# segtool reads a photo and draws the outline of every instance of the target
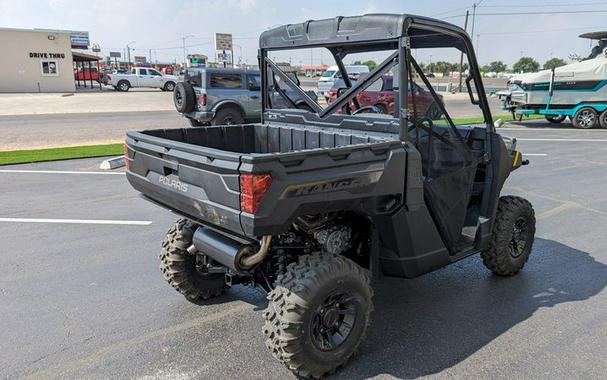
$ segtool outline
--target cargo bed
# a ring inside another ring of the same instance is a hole
[[[301,128],[290,125],[249,124],[200,128],[166,129],[127,133],[126,146],[129,169],[126,175],[131,184],[146,197],[171,209],[177,213],[219,230],[252,238],[268,234],[279,233],[289,228],[289,219],[301,214],[355,207],[364,197],[365,181],[378,182],[394,149],[404,154],[402,144],[393,135],[326,128],[305,127]],[[255,215],[241,211],[240,175],[258,173],[271,175],[272,183]],[[332,193],[330,203],[322,193],[295,191],[306,184],[329,184],[336,181],[353,181],[354,177],[358,182],[350,188]],[[388,191],[402,191],[402,179],[398,186]],[[372,187],[370,182],[367,190],[371,197]]]

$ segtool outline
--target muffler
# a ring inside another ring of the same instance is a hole
[[[195,231],[193,238],[193,245],[196,250],[206,255],[224,266],[229,268],[238,272],[245,272],[264,259],[267,254],[271,240],[271,236],[264,236],[259,249],[250,245],[244,245],[208,228],[200,227]]]

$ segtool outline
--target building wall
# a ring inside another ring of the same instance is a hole
[[[70,34],[63,32],[4,29],[0,28],[0,92],[75,92],[75,87],[71,47]],[[43,73],[43,65],[46,73]]]

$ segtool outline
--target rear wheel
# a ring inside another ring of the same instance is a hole
[[[173,82],[168,82],[164,85],[163,89],[164,91],[168,91],[170,92],[174,91],[175,87],[175,83]]]
[[[566,115],[545,115],[546,120],[552,123],[559,123],[563,122],[566,118]]]
[[[500,198],[496,218],[494,223],[491,247],[482,253],[483,264],[494,273],[503,276],[511,276],[519,272],[524,266],[527,261],[531,251],[534,240],[535,230],[535,215],[532,205],[526,200],[520,197],[512,196],[505,196]]]
[[[600,114],[599,121],[599,126],[604,129],[607,128],[607,109]]]
[[[214,125],[229,125],[240,124],[244,123],[244,119],[240,111],[234,107],[226,106],[221,108],[216,114],[211,123]]]
[[[162,245],[160,256],[160,268],[165,278],[170,285],[188,299],[194,301],[202,299],[205,300],[214,297],[219,296],[227,287],[225,283],[225,274],[219,273],[204,273],[198,269],[196,254],[192,254],[188,252],[188,248],[192,245],[192,238],[197,225],[186,219],[179,219],[168,231]]]
[[[274,289],[268,294],[269,304],[264,316],[266,321],[263,330],[266,337],[266,344],[274,356],[299,376],[318,378],[331,373],[344,364],[355,352],[364,338],[370,319],[372,308],[372,291],[366,271],[350,260],[342,256],[316,253],[299,257],[298,262],[289,264],[285,274],[278,277]]]
[[[593,128],[598,125],[598,116],[596,111],[592,108],[588,107],[584,107],[577,111],[572,120],[574,127],[581,129],[588,129]]]
[[[130,87],[130,83],[129,82],[125,80],[122,80],[118,82],[117,86],[118,90],[124,92],[128,91]]]

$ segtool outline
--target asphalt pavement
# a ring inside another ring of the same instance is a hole
[[[69,161],[0,167],[0,259],[3,271],[0,282],[0,378],[60,379],[67,378],[101,379],[118,378],[143,379],[291,379],[293,375],[274,360],[263,344],[262,312],[268,302],[261,291],[238,286],[221,298],[198,305],[187,301],[165,283],[157,265],[160,242],[176,216],[139,198],[121,173],[97,174],[98,159]],[[333,378],[344,379],[372,378],[493,379],[604,379],[607,372],[607,250],[607,235],[603,231],[607,221],[607,130],[580,131],[569,128],[547,128],[543,126],[505,128],[500,133],[515,138],[531,163],[512,174],[503,193],[525,195],[534,205],[539,225],[533,251],[525,269],[513,278],[496,278],[475,256],[413,280],[385,279],[375,280],[375,309],[369,334],[359,353]]]
[[[105,144],[123,142],[127,131],[135,130],[190,127],[189,121],[174,110],[124,112],[94,112],[75,113],[55,113],[24,115],[0,115],[0,136],[2,136],[1,151],[85,145]],[[453,118],[476,116],[481,116],[480,109],[471,104],[466,94],[448,95],[445,99],[448,110]],[[94,102],[102,103],[113,94],[104,93],[102,94],[80,94],[83,95],[98,96]],[[496,98],[488,98],[494,114],[500,113],[499,104]],[[166,93],[154,93],[150,92],[143,95],[155,96],[162,101],[166,97]],[[136,105],[138,100],[126,98],[124,102]]]

